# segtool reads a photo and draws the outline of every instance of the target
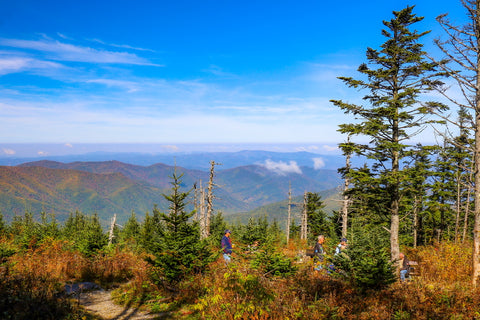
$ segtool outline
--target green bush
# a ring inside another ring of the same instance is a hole
[[[266,275],[283,276],[287,276],[295,274],[298,268],[293,264],[293,260],[290,258],[277,251],[273,245],[267,244],[257,251],[255,252],[255,256],[251,263],[251,268],[258,270]]]
[[[349,244],[348,248],[344,250],[333,258],[333,263],[335,270],[333,274],[346,280],[355,288],[364,293],[370,289],[375,290],[382,289],[396,281],[394,265],[390,260],[390,254],[388,249],[371,237],[364,234],[356,239],[354,243]]]

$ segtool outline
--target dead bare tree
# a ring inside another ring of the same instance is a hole
[[[302,214],[301,219],[301,232],[300,239],[303,240],[307,240],[308,230],[308,224],[307,205],[307,193],[305,190],[304,194],[304,198]]]
[[[349,173],[351,166],[351,156],[354,149],[354,145],[351,141],[351,135],[348,135],[347,140],[345,143],[340,144],[340,148],[342,149],[345,156],[345,166],[343,169],[344,184],[343,195],[343,199],[341,215],[342,223],[342,238],[346,238],[348,230],[348,211],[350,202],[350,198],[348,192],[350,186],[350,182]]]
[[[210,173],[207,196],[206,198],[207,204],[205,223],[205,233],[207,238],[210,234],[210,227],[211,217],[213,213],[213,201],[214,197],[213,190],[214,186],[216,186],[213,181],[214,179],[215,174],[214,169],[215,165],[221,165],[220,163],[216,163],[213,159],[210,163],[211,164]]]
[[[112,219],[111,221],[111,225],[110,225],[108,241],[108,246],[111,246],[113,241],[114,235],[114,230],[116,223],[116,214],[114,214]]]
[[[288,201],[288,213],[286,227],[286,241],[288,246],[290,236],[290,232],[291,216],[291,204],[292,206],[291,197],[291,183],[289,182]]]
[[[474,124],[473,124],[475,147],[474,148],[474,206],[473,252],[472,257],[472,285],[476,287],[480,273],[480,164],[480,0],[460,0],[462,5],[466,10],[468,18],[468,22],[461,26],[455,25],[449,21],[446,14],[436,17],[447,36],[447,40],[443,41],[439,39],[434,40],[436,44],[450,62],[438,64],[447,72],[456,83],[462,94],[462,98],[459,99],[445,91],[441,91],[445,98],[457,106],[470,109],[474,116]]]
[[[209,233],[207,230],[206,225],[206,213],[205,198],[206,200],[205,192],[205,188],[202,187],[202,184],[200,180],[200,184],[199,193],[200,193],[199,200],[200,198],[199,207],[199,223],[201,231],[201,238],[204,239],[208,237]]]

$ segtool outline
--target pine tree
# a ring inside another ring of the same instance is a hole
[[[451,153],[452,149],[448,142],[444,140],[444,146],[439,148],[433,166],[433,171],[431,176],[433,179],[431,186],[431,192],[429,196],[428,211],[430,214],[430,223],[433,228],[431,237],[436,239],[437,241],[450,238],[447,232],[449,226],[451,226],[454,219],[453,205],[455,201],[456,188],[454,178],[455,168],[452,162]]]
[[[127,243],[135,247],[140,241],[141,226],[139,222],[137,220],[136,215],[134,211],[133,210],[129,218],[119,233],[118,238],[119,236],[119,242],[123,243]]]
[[[191,272],[198,272],[204,270],[211,259],[211,255],[207,248],[207,242],[204,240],[200,240],[200,231],[198,222],[189,220],[194,215],[194,211],[189,213],[185,210],[187,197],[189,193],[180,191],[181,179],[183,174],[177,176],[176,169],[172,176],[172,185],[171,194],[167,195],[163,195],[169,203],[169,214],[160,213],[160,217],[164,225],[164,230],[159,239],[159,250],[154,252],[155,258],[151,262],[160,269],[164,279],[170,284],[174,284],[182,280],[185,276]]]
[[[424,146],[417,144],[411,152],[407,154],[409,159],[406,161],[405,166],[407,177],[404,181],[405,194],[401,204],[405,209],[403,210],[408,213],[409,218],[404,219],[403,230],[403,237],[411,240],[404,242],[415,247],[420,244],[425,244],[426,234],[425,229],[429,226],[425,222],[425,218],[428,214],[427,203],[428,196],[431,192],[431,187],[430,178],[432,175],[432,170],[431,155],[435,153],[436,146]]]
[[[368,47],[366,55],[368,63],[361,64],[358,70],[367,80],[359,80],[348,77],[340,77],[349,87],[365,89],[370,92],[363,98],[368,104],[364,106],[344,102],[340,100],[331,100],[334,104],[359,121],[353,123],[340,125],[339,131],[352,137],[369,137],[369,143],[355,144],[355,149],[358,154],[371,160],[369,180],[376,179],[379,187],[383,190],[382,194],[387,200],[387,207],[389,215],[390,246],[392,259],[397,259],[399,254],[400,199],[402,195],[401,182],[405,177],[400,164],[408,147],[405,143],[429,122],[424,116],[432,109],[441,109],[445,107],[438,103],[420,103],[419,98],[420,94],[433,90],[443,83],[437,80],[436,64],[428,61],[419,39],[429,32],[418,33],[409,29],[416,23],[424,19],[412,13],[414,7],[409,6],[402,10],[393,12],[394,18],[383,22],[386,28],[381,32],[387,39],[381,46],[380,51]]]
[[[316,239],[319,235],[332,236],[334,232],[333,231],[334,228],[323,209],[325,206],[318,193],[307,192],[307,222],[309,234],[308,240],[312,240]]]
[[[89,217],[77,210],[74,214],[70,214],[63,227],[60,231],[64,239],[72,241],[74,246],[85,255],[90,256],[96,253],[107,245],[108,237],[103,231],[98,215],[96,213],[92,216]]]

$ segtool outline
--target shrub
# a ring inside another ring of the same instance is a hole
[[[396,280],[393,263],[390,260],[390,254],[386,247],[381,246],[372,238],[365,235],[359,236],[354,243],[349,244],[348,248],[344,250],[341,254],[334,256],[333,261],[335,268],[333,274],[345,279],[355,288],[364,293],[370,289],[376,290],[385,288]]]

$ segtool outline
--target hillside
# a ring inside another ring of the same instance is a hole
[[[226,221],[233,223],[237,223],[246,224],[250,218],[256,219],[266,217],[270,223],[276,220],[281,228],[284,228],[288,217],[288,199],[265,205],[248,212],[236,213],[225,217]],[[325,206],[323,210],[329,215],[331,215],[333,211],[338,211],[341,207],[341,193],[338,188],[318,192]],[[300,223],[300,218],[303,201],[303,196],[297,196],[292,198],[292,203],[294,204],[291,209],[292,217],[296,222]]]
[[[45,168],[41,167],[0,167],[0,210],[7,219],[11,219],[15,215],[21,215],[26,211],[37,213],[43,212],[56,214],[58,220],[63,221],[70,212],[77,210],[90,214],[97,212],[103,221],[108,221],[115,212],[120,217],[129,215],[131,211],[144,212],[151,209],[154,203],[161,203],[162,199],[161,194],[162,190],[151,185],[129,179],[120,173],[98,174],[75,170]]]
[[[95,162],[79,162],[65,163],[50,161],[37,161],[13,167],[1,167],[0,184],[0,210],[8,219],[27,210],[37,213],[42,211],[55,212],[60,220],[71,212],[78,210],[88,214],[97,212],[104,221],[108,221],[115,212],[120,222],[124,222],[133,210],[141,217],[147,211],[151,212],[154,204],[158,204],[163,211],[167,206],[161,193],[169,193],[171,176],[175,168],[164,164],[156,164],[148,166],[133,165],[117,161]],[[264,205],[281,201],[287,198],[290,184],[293,196],[302,195],[305,190],[313,192],[335,188],[341,182],[338,174],[332,170],[317,170],[307,167],[300,167],[294,172],[282,171],[277,168],[270,168],[260,165],[251,165],[216,171],[215,180],[216,185],[214,207],[216,211],[221,211],[226,216],[240,212],[248,212]],[[182,175],[182,186],[185,191],[190,190],[195,183],[206,187],[209,175],[207,171],[193,170],[177,167],[177,172]]]

